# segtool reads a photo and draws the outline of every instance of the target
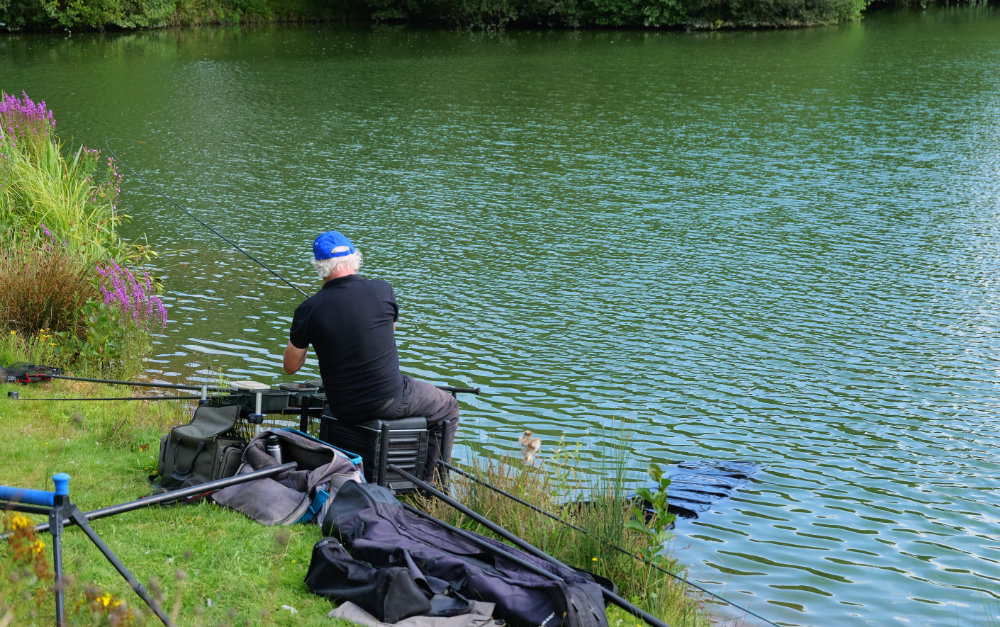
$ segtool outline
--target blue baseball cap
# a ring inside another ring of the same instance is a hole
[[[337,231],[329,231],[322,234],[315,239],[313,246],[313,251],[315,259],[322,260],[350,255],[355,252],[355,248],[350,240],[345,236]]]

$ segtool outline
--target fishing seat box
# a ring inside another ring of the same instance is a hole
[[[422,477],[427,455],[428,433],[425,416],[406,417],[394,420],[373,420],[358,424],[351,424],[338,420],[324,410],[321,416],[319,438],[328,444],[359,454],[363,461],[365,480],[388,488],[394,493],[404,493],[417,490],[414,484],[397,473],[388,470],[387,466],[392,464],[418,477]]]

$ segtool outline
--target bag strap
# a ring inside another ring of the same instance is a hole
[[[186,469],[181,469],[177,464],[177,456],[181,447],[175,448],[174,457],[174,468],[171,474],[171,479],[181,482],[185,481],[191,474],[196,464],[198,458],[205,449],[205,441],[199,441],[196,451],[189,465]]]

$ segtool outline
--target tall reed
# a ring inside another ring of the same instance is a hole
[[[666,546],[659,546],[655,551],[662,559],[650,560],[648,535],[631,529],[633,521],[645,526],[657,524],[642,513],[642,508],[631,508],[632,498],[627,492],[625,453],[629,448],[625,436],[614,436],[615,445],[602,458],[614,460],[611,477],[583,476],[579,449],[560,447],[537,465],[500,461],[475,462],[465,470],[484,483],[494,486],[541,510],[554,514],[557,520],[524,506],[475,481],[452,474],[452,488],[459,501],[530,543],[569,565],[587,570],[611,580],[617,585],[621,596],[672,625],[693,627],[711,624],[698,598],[691,595],[682,581],[663,572],[653,562],[679,576],[683,570],[666,552]],[[419,507],[448,522],[489,535],[489,531],[436,501],[419,497]]]
[[[77,255],[95,262],[102,259],[137,260],[143,251],[121,240],[117,228],[126,216],[118,214],[117,207],[121,178],[112,158],[102,160],[100,151],[81,146],[67,159],[63,154],[65,146],[54,133],[56,119],[43,102],[35,103],[25,93],[21,99],[5,94],[0,99],[0,229],[5,230],[14,245],[42,247],[50,245],[53,238]]]
[[[21,98],[0,93],[0,235],[7,244],[0,252],[0,345],[9,354],[20,346],[35,347],[30,339],[44,332],[54,336],[58,366],[83,368],[94,374],[127,376],[138,371],[143,354],[149,349],[151,333],[166,324],[166,312],[148,275],[139,282],[125,264],[141,262],[153,253],[146,247],[122,240],[117,229],[127,217],[118,212],[121,177],[112,158],[103,159],[99,151],[82,146],[65,156],[65,145],[55,134],[55,117],[43,101],[36,103],[23,92]],[[17,337],[7,337],[11,330]]]

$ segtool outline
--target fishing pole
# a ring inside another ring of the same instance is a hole
[[[136,500],[91,511],[84,513],[84,517],[89,521],[119,514],[155,505],[165,504],[184,499],[189,499],[207,494],[229,486],[252,481],[273,476],[282,472],[294,470],[298,467],[298,463],[293,461],[280,465],[249,472],[170,491]],[[49,530],[50,523],[41,523],[35,526],[35,531],[40,533]],[[7,540],[12,532],[0,533],[0,540]]]
[[[430,484],[420,479],[393,464],[389,464],[388,469],[399,474],[406,479],[450,506],[509,541],[528,553],[561,569],[573,570],[570,567],[507,530],[451,498]],[[669,627],[667,624],[627,601],[612,591],[601,586],[602,593],[606,599],[631,614],[640,618],[654,627]],[[548,573],[549,577],[559,579],[555,574]],[[481,541],[476,543],[482,545]]]
[[[171,396],[157,396],[109,397],[89,397],[67,398],[20,398],[18,391],[9,391],[7,396],[13,400],[30,401],[149,401],[182,400],[201,400],[202,397],[193,395]]]
[[[223,240],[286,284],[299,292],[302,296],[310,297],[305,291],[282,276],[273,269],[255,257],[190,211],[182,206],[167,194],[157,185],[151,182],[121,159],[110,146],[110,141],[128,141],[123,138],[108,138],[105,143],[108,150],[114,158],[128,170],[153,189],[160,195],[176,207]],[[455,396],[458,393],[467,393],[480,394],[480,388],[457,387],[447,386],[437,386]]]
[[[227,389],[222,387],[217,386],[182,384],[175,384],[148,382],[128,381],[92,378],[86,378],[52,374],[54,375],[44,375],[49,378],[98,383],[144,387],[194,390],[201,391],[205,390],[210,391],[227,391]]]
[[[106,146],[111,155],[128,170],[153,189],[160,195],[183,212],[237,250],[269,272],[275,277],[294,289],[304,296],[310,296],[299,287],[283,277],[274,270],[208,224],[193,213],[179,204],[168,195],[157,185],[149,181],[140,173],[131,167],[120,158],[110,146],[110,141],[114,140],[127,141],[123,138],[107,138]]]
[[[439,460],[440,465],[500,494],[523,506],[563,524],[572,529],[600,542],[606,546],[644,563],[705,594],[745,613],[777,627],[775,623],[737,604],[654,563],[642,556],[635,554],[604,539],[597,536],[583,528],[523,500],[514,495],[488,483],[446,462]]]

